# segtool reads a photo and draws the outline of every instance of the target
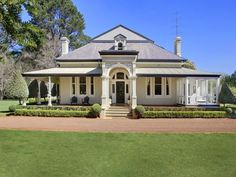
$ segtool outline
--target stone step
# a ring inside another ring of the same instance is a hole
[[[131,114],[106,114],[106,117],[131,117]]]
[[[117,113],[129,113],[131,111],[127,110],[109,110],[111,109],[108,110],[105,112],[114,113],[112,112]]]

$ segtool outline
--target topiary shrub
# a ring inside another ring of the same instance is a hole
[[[228,114],[232,114],[233,112],[232,108],[226,108],[225,110]]]
[[[29,85],[28,87],[29,91],[29,98],[37,98],[38,96],[38,92],[39,88],[38,90],[38,84],[37,80],[33,80]]]
[[[135,109],[135,114],[139,117],[137,118],[142,118],[145,112],[145,109],[142,105],[138,105]]]
[[[93,104],[91,108],[90,109],[89,113],[89,117],[94,117],[95,118],[99,117],[102,110],[100,105],[98,104]]]
[[[22,109],[23,108],[22,105],[10,105],[12,106],[8,106],[10,107],[8,108],[10,112],[15,112],[17,108],[18,109]]]
[[[22,76],[20,71],[18,69],[13,75],[12,79],[10,80],[6,86],[5,91],[6,89],[6,96],[10,98],[18,98],[21,105],[23,102],[24,104],[23,100],[24,102],[27,98],[29,94],[28,87],[26,82]]]

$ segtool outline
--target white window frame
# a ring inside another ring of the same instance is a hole
[[[147,98],[168,98],[172,96],[172,78],[168,77],[161,77],[162,81],[162,85],[161,86],[162,90],[162,94],[160,95],[155,95],[155,77],[150,77],[146,77],[145,88],[145,94]],[[148,79],[150,78],[150,95],[147,95],[147,89]],[[168,78],[169,84],[169,95],[167,95],[166,81]]]

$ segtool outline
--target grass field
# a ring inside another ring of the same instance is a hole
[[[0,131],[0,177],[54,177],[58,176],[63,177],[156,177],[236,177],[236,134],[157,134],[125,133],[88,133],[56,132],[12,131]]]
[[[19,101],[17,100],[0,100],[0,116],[5,116],[8,112],[9,114],[9,110],[8,109],[10,105],[14,105],[15,103],[15,105],[19,104]]]

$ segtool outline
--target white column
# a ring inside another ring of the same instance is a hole
[[[132,84],[132,109],[134,110],[136,108],[137,104],[137,96],[136,92],[137,92],[136,85],[136,81],[137,77],[136,74],[136,64],[134,61],[132,64],[132,78],[131,76]]]
[[[205,94],[206,104],[208,104],[209,98],[208,89],[208,84],[209,86],[208,81],[209,80],[205,80]]]
[[[41,96],[40,87],[41,81],[39,80],[37,80],[38,86],[38,91],[37,100],[37,104],[40,105],[41,103]]]
[[[102,98],[101,96],[102,102],[102,109],[104,109],[104,111],[107,107],[107,94],[108,96],[107,91],[107,80],[108,80],[106,76],[102,76]]]
[[[188,88],[189,84],[189,80],[186,76],[185,81],[185,105],[188,105],[188,92],[189,86]]]
[[[220,86],[220,78],[217,78],[216,81],[216,104],[219,104],[219,100]]]
[[[134,76],[132,78],[131,76],[132,82],[132,109],[135,109],[137,105],[137,101],[136,88],[136,78],[138,77]]]
[[[51,88],[52,90],[51,84],[52,86],[51,80],[51,76],[49,76],[48,79],[48,106],[52,106],[51,93]]]
[[[213,94],[213,82],[214,81],[210,80],[210,100],[212,104],[214,99]]]

